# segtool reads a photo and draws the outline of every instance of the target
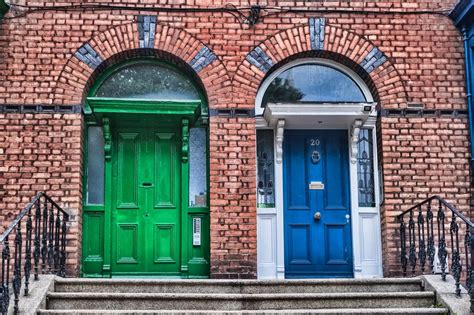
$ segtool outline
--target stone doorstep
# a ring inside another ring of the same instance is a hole
[[[326,314],[334,314],[357,315],[368,314],[375,315],[398,314],[415,314],[419,315],[446,314],[447,309],[441,308],[418,308],[414,309],[402,308],[397,308],[389,309],[385,308],[373,309],[366,308],[364,309],[319,309],[317,311],[306,309],[282,310],[272,310],[230,311],[224,311],[206,310],[202,311],[196,310],[160,310],[156,311],[144,310],[102,310],[98,311],[94,310],[40,310],[39,314],[43,315],[64,314],[72,314],[79,315],[94,314],[98,315],[105,314],[126,314],[130,315],[135,314],[147,314],[192,315],[211,315],[209,314],[215,315],[260,314],[271,315],[282,314],[303,315]]]
[[[63,284],[72,283],[83,283],[83,284],[100,282],[113,285],[114,284],[126,283],[171,284],[175,283],[199,285],[204,284],[244,285],[248,284],[265,285],[275,285],[298,284],[304,285],[313,284],[335,284],[340,285],[363,284],[421,284],[423,283],[421,279],[416,277],[404,278],[364,278],[360,279],[354,278],[336,278],[304,279],[287,279],[275,280],[253,279],[229,279],[154,279],[122,278],[118,277],[110,278],[65,278],[57,277],[54,282]]]
[[[366,292],[407,292],[420,291],[422,287],[422,281],[418,278],[410,278],[403,282],[398,279],[375,279],[370,281],[350,280],[344,280],[334,281],[333,279],[323,280],[319,279],[313,280],[287,280],[283,281],[267,280],[242,281],[214,280],[171,280],[167,281],[156,279],[152,280],[146,279],[139,281],[135,279],[67,279],[57,278],[55,282],[55,292],[79,292],[91,293],[95,292],[122,293],[132,292],[137,293],[240,293],[244,294],[247,293],[323,293]]]
[[[448,308],[451,314],[463,315],[466,314],[473,314],[470,311],[470,298],[465,288],[461,287],[461,297],[456,296],[455,291],[455,282],[454,278],[450,275],[446,275],[446,281],[441,280],[441,275],[424,275],[420,277],[424,284],[425,290],[434,291],[436,295],[437,302]]]
[[[33,274],[30,279],[29,290],[29,295],[24,297],[24,280],[22,279],[21,293],[19,301],[19,314],[31,315],[36,314],[39,309],[46,307],[46,295],[48,291],[52,291],[54,288],[54,281],[56,277],[55,275],[39,275],[39,280],[37,281],[34,280]],[[13,314],[14,302],[14,298],[12,295],[11,297],[8,314]]]

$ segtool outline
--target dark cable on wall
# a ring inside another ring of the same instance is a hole
[[[354,10],[350,8],[339,9],[323,8],[294,8],[259,6],[253,6],[237,7],[230,4],[223,7],[163,7],[141,6],[116,5],[102,4],[81,4],[54,6],[48,6],[40,7],[15,4],[11,4],[12,11],[19,12],[19,14],[4,18],[4,20],[21,18],[33,13],[52,11],[74,12],[81,11],[107,11],[105,10],[140,11],[174,13],[222,13],[231,15],[242,24],[255,25],[265,17],[282,15],[287,14],[306,14],[310,13],[317,14],[347,14],[370,15],[374,14],[379,15],[419,15],[432,14],[446,16],[450,13],[451,9],[427,10],[412,10],[408,11],[404,10],[388,9],[384,11],[369,9],[360,9]]]

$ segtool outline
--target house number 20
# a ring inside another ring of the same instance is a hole
[[[319,146],[320,144],[320,140],[318,139],[310,139],[310,145],[313,146]]]

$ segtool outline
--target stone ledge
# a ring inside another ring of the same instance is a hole
[[[442,280],[440,275],[424,275],[419,277],[423,280],[423,282],[426,290],[435,291],[437,302],[448,308],[451,314],[455,314],[459,315],[464,314],[470,314],[470,298],[466,290],[461,286],[461,297],[456,296],[455,291],[455,282],[454,278],[450,275],[447,276],[445,281]]]
[[[37,314],[37,311],[42,308],[45,308],[46,304],[46,293],[54,288],[54,283],[55,275],[40,275],[38,281],[35,281],[33,275],[31,275],[29,289],[29,296],[23,296],[24,288],[24,281],[20,291],[21,293],[19,301],[19,313],[21,314],[30,315]],[[13,314],[14,300],[12,295],[11,297],[8,314]]]

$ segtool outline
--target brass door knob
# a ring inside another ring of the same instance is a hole
[[[320,220],[321,218],[321,213],[320,212],[316,212],[313,217],[314,217],[314,220]]]

